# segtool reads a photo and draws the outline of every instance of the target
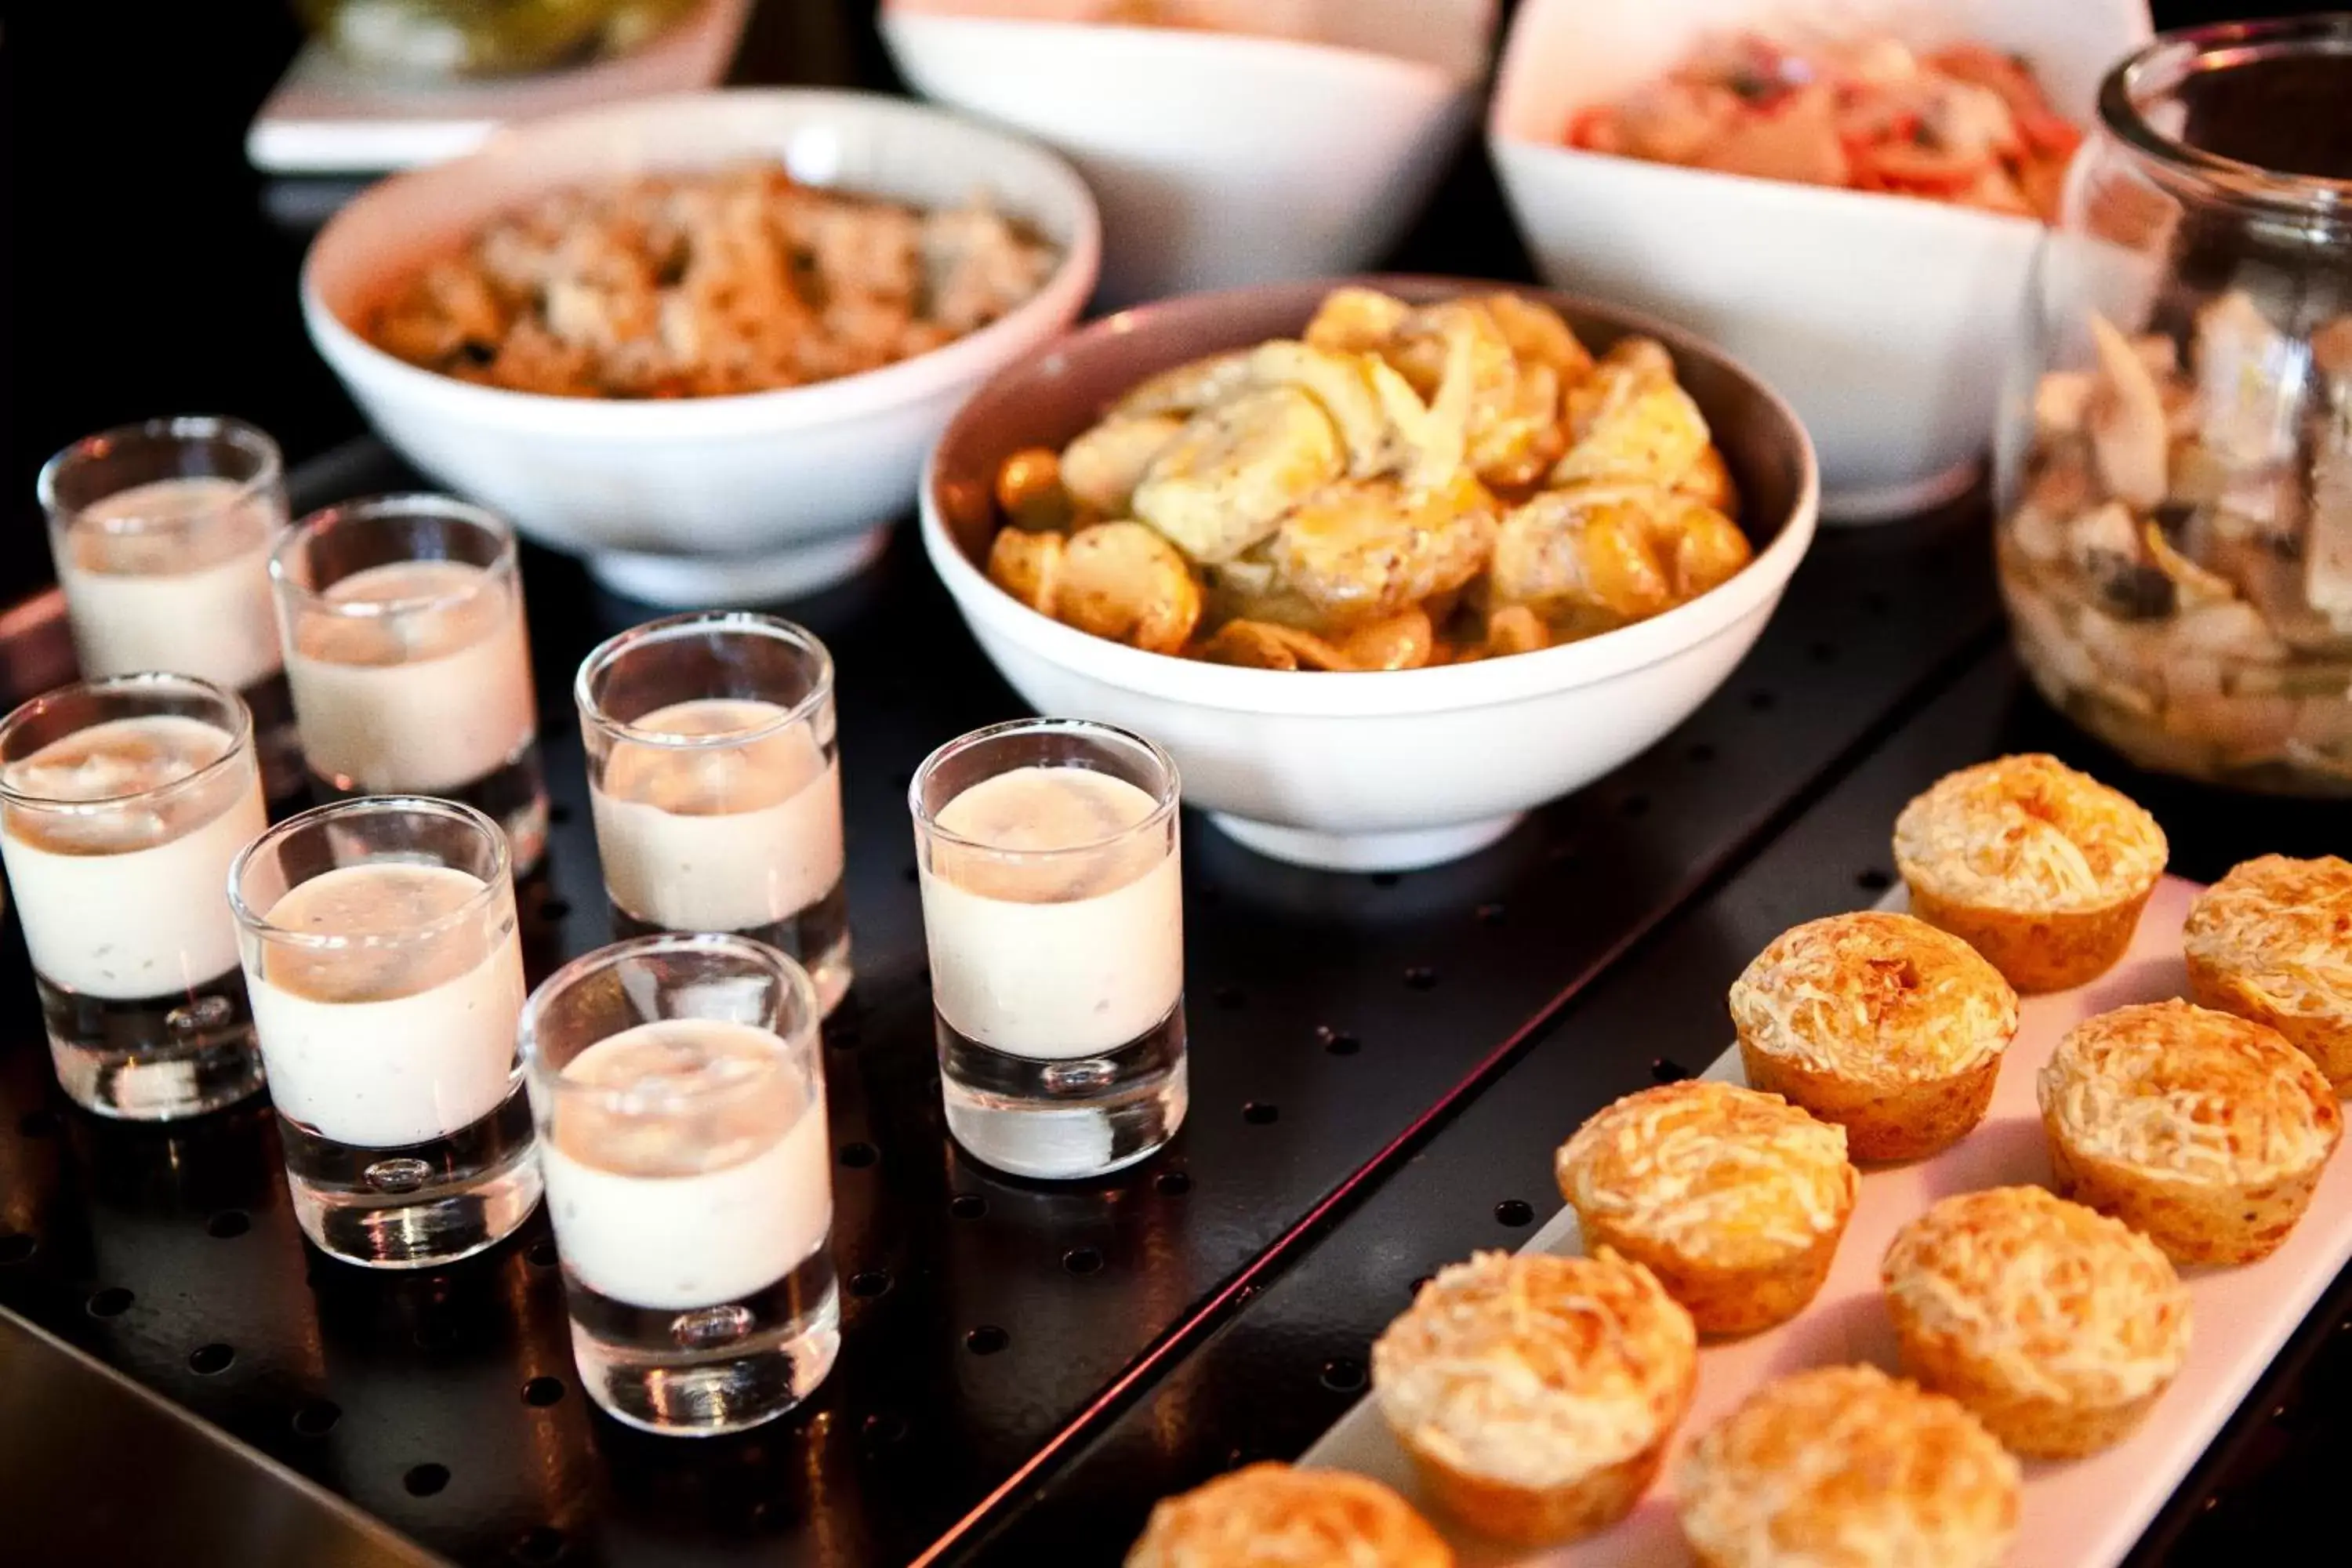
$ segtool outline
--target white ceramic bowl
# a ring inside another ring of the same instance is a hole
[[[499,132],[474,154],[380,182],[340,211],[313,243],[301,277],[302,309],[312,341],[376,428],[414,464],[451,489],[507,513],[529,537],[586,557],[599,578],[617,591],[658,605],[747,604],[811,590],[852,574],[878,552],[887,525],[909,507],[926,453],[971,389],[1064,331],[1089,297],[1099,262],[1098,215],[1078,176],[1054,153],[935,110],[878,96],[832,91],[736,89],[676,96],[534,121]],[[367,342],[354,328],[371,307],[430,256],[451,248],[492,216],[551,189],[660,170],[706,169],[759,156],[781,161],[796,179],[932,207],[984,196],[1063,248],[1062,264],[1037,295],[990,326],[929,353],[877,370],[807,386],[741,395],[667,401],[571,399],[477,385],[414,367]]]
[[[1605,774],[1669,732],[1727,679],[1763,628],[1814,532],[1817,489],[1812,452],[1792,414],[1769,390],[1721,355],[1670,327],[1543,290],[1523,290],[1559,307],[1588,343],[1599,347],[1629,330],[1654,332],[1673,350],[1680,376],[1708,417],[1748,504],[1742,521],[1759,545],[1757,560],[1723,586],[1657,617],[1564,647],[1453,667],[1381,673],[1298,673],[1234,668],[1140,651],[1082,633],[1034,611],[988,582],[980,566],[994,524],[991,479],[1000,458],[1023,446],[1060,446],[1141,376],[1191,357],[1298,331],[1334,279],[1177,298],[1097,321],[983,388],[944,435],[922,486],[924,546],[970,628],[999,671],[1039,712],[1109,721],[1154,739],[1179,761],[1185,797],[1244,845],[1282,860],[1336,869],[1407,869],[1462,857],[1502,837],[1526,810]],[[1430,278],[1354,279],[1420,300],[1502,286]]]
[[[1031,133],[1069,155],[1092,185],[1105,215],[1104,294],[1116,304],[1187,291],[1353,270],[1379,260],[1414,218],[1470,125],[1493,35],[1494,0],[1221,0],[1253,33],[1144,27],[1059,20],[1102,8],[1091,0],[885,0],[881,32],[898,69],[921,94]],[[1192,11],[1215,11],[1213,0],[1195,0]]]
[[[1971,481],[1995,426],[1999,396],[2042,228],[2033,222],[1916,200],[1766,181],[1586,153],[1561,144],[1576,110],[1615,99],[1671,68],[1705,33],[1817,23],[1842,31],[1885,31],[1917,46],[1974,38],[2028,57],[2059,110],[2088,128],[2103,72],[2150,35],[2144,0],[1644,0],[1639,5],[1573,0],[1525,0],[1507,42],[1487,130],[1508,203],[1542,276],[1554,286],[1623,301],[1692,329],[1755,369],[1797,408],[1821,454],[1826,516],[1859,520],[1912,511],[1959,492]]]

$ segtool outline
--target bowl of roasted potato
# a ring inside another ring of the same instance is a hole
[[[1405,869],[1456,858],[1500,839],[1528,809],[1601,776],[1667,733],[1725,680],[1762,629],[1814,533],[1819,486],[1811,444],[1788,406],[1743,369],[1690,336],[1637,316],[1538,288],[1395,276],[1280,284],[1175,299],[1105,318],[992,381],[961,411],[934,452],[920,494],[926,551],[982,649],[1013,688],[1043,712],[1104,720],[1150,736],[1178,759],[1188,799],[1250,848],[1295,863],[1339,869]]]

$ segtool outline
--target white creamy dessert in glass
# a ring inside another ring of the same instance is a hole
[[[794,957],[810,972],[823,1010],[830,1011],[848,987],[850,972],[839,760],[835,750],[830,658],[815,637],[788,622],[746,613],[726,612],[670,616],[620,634],[588,655],[575,681],[599,853],[617,933],[708,931],[751,935]]]
[[[298,884],[262,913],[278,929],[333,938],[339,945],[277,953],[250,984],[254,1015],[271,1074],[272,1099],[280,1112],[327,1141],[370,1149],[420,1144],[458,1132],[495,1112],[515,1089],[512,1026],[526,994],[520,947],[512,931],[459,930],[438,941],[375,944],[447,921],[485,892],[482,880],[460,869],[386,860],[338,868]]]
[[[288,536],[273,561],[288,672],[302,750],[316,790],[324,796],[423,792],[479,808],[508,830],[520,869],[534,866],[544,844],[546,803],[536,742],[536,711],[526,623],[511,531],[494,515],[443,497],[383,497],[315,512]]]
[[[380,796],[319,808],[273,828],[239,858],[229,878],[255,1026],[270,1077],[298,1220],[324,1251],[373,1267],[424,1267],[476,1252],[510,1233],[536,1203],[540,1187],[514,1035],[526,991],[509,862],[502,835],[485,816],[448,802]]]
[[[593,1091],[560,1103],[541,1152],[550,1212],[566,1268],[579,1283],[616,1303],[674,1311],[737,1300],[773,1287],[823,1248],[831,1227],[830,1152],[824,1102],[796,1083],[781,1060],[785,1047],[772,1033],[745,1024],[700,1019],[666,1019],[644,1024],[592,1045],[563,1067],[562,1082]],[[631,1115],[614,1102],[656,1102],[668,1091],[682,1098],[668,1115]]]
[[[267,826],[262,789],[247,710],[226,691],[187,679],[155,674],[69,686],[22,707],[0,728],[0,850],[15,895],[60,1082],[77,1101],[103,1114],[153,1121],[194,1114],[243,1098],[261,1081],[231,919],[222,893],[231,861]]]
[[[1181,893],[1178,854],[1172,842],[1131,832],[1158,810],[1153,797],[1123,779],[1077,767],[1024,766],[987,778],[953,797],[936,816],[937,826],[963,842],[937,844],[919,880],[936,1006],[949,1026],[981,1045],[1015,1056],[1045,1059],[1096,1056],[1130,1045],[1171,1014],[1182,993]]]
[[[269,583],[269,555],[288,523],[281,460],[275,444],[262,432],[234,420],[181,417],[92,436],[58,454],[42,471],[38,489],[48,517],[51,549],[81,673],[90,678],[158,670],[191,676],[239,694],[252,712],[268,789],[280,795],[299,782],[290,710]]]
[[[1023,1175],[1057,1177],[1097,1174],[1147,1156],[1175,1132],[1185,1109],[1181,885],[1174,766],[1157,747],[1122,731],[1077,721],[1033,721],[977,732],[934,752],[910,788],[917,823],[919,880],[950,1129],[981,1160]]]
[[[818,1010],[809,977],[792,959],[756,941],[722,933],[654,933],[619,942],[563,966],[531,995],[520,1028],[548,1198],[583,1387],[622,1422],[650,1431],[698,1435],[742,1429],[781,1415],[808,1395],[830,1371],[839,1349],[838,1299],[830,1251],[832,1148],[817,1044]]]

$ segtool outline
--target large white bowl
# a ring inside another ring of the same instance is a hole
[[[1228,0],[1252,34],[1055,21],[1101,7],[1076,0],[885,0],[881,33],[900,72],[921,94],[1027,132],[1068,154],[1086,176],[1104,208],[1104,295],[1120,304],[1174,293],[1353,270],[1379,260],[1414,218],[1470,125],[1493,35],[1494,0]]]
[[[1024,446],[1061,446],[1140,377],[1186,358],[1299,331],[1333,279],[1173,299],[1091,323],[1037,361],[1004,373],[974,398],[943,437],[922,486],[921,523],[925,549],[974,636],[1004,679],[1040,712],[1113,722],[1157,741],[1178,760],[1186,797],[1242,843],[1282,860],[1336,869],[1408,869],[1464,856],[1502,837],[1528,808],[1579,787],[1631,759],[1676,726],[1727,679],[1763,628],[1814,532],[1817,490],[1812,452],[1790,409],[1746,372],[1675,328],[1538,289],[1523,290],[1558,307],[1596,348],[1632,330],[1662,337],[1710,423],[1748,503],[1742,521],[1759,545],[1758,559],[1723,586],[1656,617],[1567,647],[1453,667],[1381,673],[1303,673],[1240,668],[1145,652],[1082,633],[1035,612],[988,582],[980,566],[994,523],[990,480],[999,458]],[[1504,286],[1433,279],[1354,279],[1417,300]]]
[[[586,556],[598,577],[618,592],[665,605],[751,603],[814,589],[855,572],[879,550],[885,527],[910,506],[926,452],[973,387],[1061,333],[1083,309],[1099,266],[1098,215],[1083,184],[1063,160],[1025,142],[904,100],[841,91],[738,89],[676,96],[534,121],[502,132],[469,156],[380,182],[340,211],[313,243],[301,277],[303,315],[314,343],[376,428],[415,466],[452,489],[502,511],[538,542]],[[415,367],[368,343],[355,328],[373,306],[430,256],[451,248],[492,216],[551,189],[661,170],[707,169],[761,156],[781,161],[798,180],[932,207],[982,197],[1031,224],[1065,255],[1041,292],[995,323],[937,350],[878,370],[802,387],[741,395],[667,401],[572,399],[475,385]]]
[[[1974,38],[2028,57],[2060,111],[2087,128],[2102,74],[2150,34],[2143,0],[1526,0],[1506,45],[1488,123],[1489,142],[1507,199],[1542,276],[1554,285],[1626,302],[1690,328],[1749,364],[1794,405],[1820,450],[1827,516],[1864,520],[1916,510],[1958,492],[1972,479],[1990,438],[2042,226],[2030,221],[1904,198],[1772,182],[1581,152],[1561,144],[1576,110],[1617,98],[1671,68],[1704,34],[1748,26],[1882,30],[1917,46]]]

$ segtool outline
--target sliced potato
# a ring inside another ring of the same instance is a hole
[[[1068,527],[1072,517],[1071,497],[1061,482],[1059,459],[1049,448],[1026,448],[1008,456],[999,467],[993,494],[1000,512],[1016,527],[1032,530],[1060,530]]]
[[[1594,363],[1592,355],[1578,339],[1564,319],[1548,305],[1516,293],[1496,290],[1480,300],[1522,364],[1540,364],[1551,367],[1563,385],[1572,384],[1589,374]]]
[[[1617,623],[1655,616],[1717,585],[1746,564],[1752,552],[1746,538],[1727,518],[1697,501],[1648,485],[1593,485],[1542,492],[1504,516],[1496,543],[1492,580],[1496,600],[1567,616],[1581,631],[1596,611]]]
[[[1065,537],[1057,532],[1007,527],[999,531],[992,541],[985,570],[989,579],[1022,603],[1049,616],[1056,615],[1057,591],[1066,546]]]
[[[1236,620],[1226,623],[1202,648],[1201,657],[1210,661],[1249,668],[1287,670],[1339,670],[1352,668],[1345,655],[1324,639],[1296,628],[1250,620]]]
[[[1320,487],[1339,478],[1346,465],[1338,433],[1316,398],[1294,386],[1267,386],[1247,391],[1200,412],[1153,459],[1133,495],[1133,512],[1195,561],[1212,564],[1230,560],[1276,531],[1283,515]]]
[[[1539,616],[1526,604],[1513,604],[1496,607],[1487,617],[1484,652],[1490,656],[1500,657],[1541,650],[1550,645],[1550,633]]]
[[[1360,353],[1375,351],[1391,340],[1412,307],[1402,300],[1374,289],[1350,286],[1331,291],[1324,299],[1301,336],[1309,347],[1331,353]]]
[[[1442,490],[1423,495],[1391,480],[1348,481],[1323,488],[1285,519],[1266,548],[1266,557],[1286,584],[1337,619],[1376,619],[1465,584],[1487,564],[1496,527],[1494,500],[1465,473]]]
[[[1251,352],[1249,369],[1253,384],[1295,386],[1313,395],[1337,429],[1347,455],[1349,474],[1360,478],[1381,472],[1393,462],[1394,447],[1388,415],[1370,380],[1366,356],[1328,353],[1291,340],[1276,340],[1262,343]]]
[[[1435,628],[1427,611],[1415,605],[1395,616],[1359,627],[1339,641],[1338,647],[1351,668],[1361,670],[1385,670],[1420,668],[1431,662],[1436,643]]]
[[[1186,420],[1172,414],[1107,418],[1078,436],[1064,448],[1058,458],[1059,484],[1076,503],[1106,518],[1127,517],[1134,490],[1152,461],[1183,428]]]
[[[1718,448],[1711,444],[1705,447],[1691,467],[1672,487],[1678,492],[1701,502],[1727,516],[1737,516],[1739,507],[1738,491],[1727,463]]]
[[[1551,470],[1547,482],[1553,486],[1634,482],[1672,487],[1688,474],[1711,442],[1708,427],[1695,402],[1667,374],[1660,378],[1638,363],[1603,362],[1585,382],[1570,391],[1567,400],[1570,447]]]
[[[1249,383],[1249,350],[1231,351],[1188,362],[1150,376],[1129,390],[1109,408],[1108,418],[1128,418],[1171,413],[1187,416],[1246,386]]]
[[[1200,618],[1202,597],[1185,561],[1163,537],[1139,522],[1122,521],[1096,524],[1071,536],[1062,553],[1055,585],[1055,616],[1083,631],[1153,652],[1172,653],[1181,648]]]

